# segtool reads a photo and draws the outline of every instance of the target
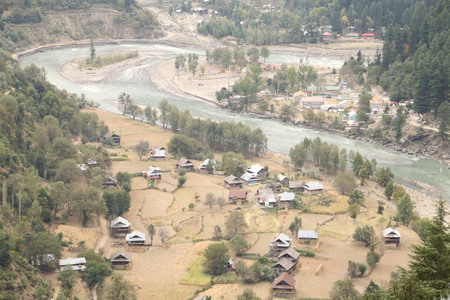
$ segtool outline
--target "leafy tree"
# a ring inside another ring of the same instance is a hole
[[[103,257],[103,253],[97,253],[92,250],[89,250],[80,254],[80,257],[85,257],[87,262],[86,263],[86,267],[83,274],[83,278],[90,288],[91,288],[98,284],[101,285],[106,277],[108,277],[112,272],[111,266],[109,262]]]
[[[374,244],[376,240],[376,236],[375,231],[373,227],[369,225],[365,225],[362,227],[357,227],[354,232],[353,237],[356,241],[359,241],[364,243],[366,247],[370,246]]]
[[[236,234],[240,234],[244,232],[245,228],[249,227],[248,226],[243,213],[238,211],[231,211],[229,215],[227,220],[226,220],[225,224],[227,231],[228,236],[231,238],[235,236]]]
[[[158,119],[158,114],[155,108],[153,108],[150,106],[146,106],[144,110],[144,115],[148,123],[155,125]]]
[[[343,172],[340,172],[334,179],[336,185],[339,190],[340,193],[344,195],[348,195],[350,194],[356,189],[357,185],[353,176],[350,175]]]
[[[222,230],[220,226],[218,225],[217,224],[214,228],[213,240],[216,240],[217,241],[222,239]]]
[[[64,159],[59,165],[59,166],[56,170],[55,176],[55,180],[58,181],[68,184],[74,183],[76,181],[82,176],[81,170],[77,167],[76,161],[73,159]]]
[[[221,209],[227,204],[227,200],[226,202],[225,198],[221,197],[217,197],[216,199],[216,203],[220,208]]]
[[[161,227],[158,232],[158,234],[160,238],[162,244],[164,244],[166,240],[168,240],[170,237],[169,233],[166,228],[162,227]]]
[[[237,300],[261,300],[261,298],[257,297],[255,293],[254,293],[252,289],[248,288],[246,288],[242,294],[237,297]]]
[[[411,222],[413,215],[413,204],[408,194],[404,194],[397,202],[397,213],[395,218],[400,222],[406,225],[407,226]]]
[[[362,277],[364,274],[366,270],[366,266],[363,264],[359,263],[349,260],[348,263],[348,275],[352,278]]]
[[[352,163],[352,168],[355,175],[358,176],[360,171],[363,167],[364,162],[363,158],[359,152],[356,152],[356,153],[354,156]]]
[[[62,294],[65,297],[70,299],[72,295],[74,285],[75,285],[76,281],[79,277],[77,272],[71,268],[67,268],[62,271],[59,272],[57,278],[61,283]]]
[[[50,185],[48,193],[52,202],[53,208],[54,218],[57,214],[62,208],[66,202],[68,190],[64,182],[59,181],[54,183]]]
[[[93,64],[96,54],[96,50],[94,46],[93,40],[91,37],[90,42],[90,56],[91,64]]]
[[[384,194],[389,201],[392,196],[394,191],[394,185],[392,181],[389,181],[386,186],[384,192]]]
[[[57,237],[51,234],[47,231],[43,231],[39,232],[32,231],[24,236],[24,246],[23,253],[24,257],[28,258],[37,268],[43,271],[48,272],[54,270],[57,266],[57,261],[61,258],[61,254],[62,248],[60,242]],[[53,258],[48,257],[49,254],[53,256]]]
[[[150,245],[154,244],[153,243],[153,238],[156,232],[155,226],[152,224],[150,224],[148,228],[149,235],[151,240]]]
[[[119,110],[123,111],[122,112],[122,115],[124,115],[129,112],[129,107],[132,103],[133,105],[133,100],[132,100],[130,95],[124,92],[120,94],[118,98],[119,102]]]
[[[381,168],[376,168],[375,173],[375,181],[380,185],[386,187],[388,183],[392,181],[394,177],[394,175],[389,167],[385,168],[383,167],[379,167]]]
[[[229,260],[228,249],[224,243],[216,243],[208,246],[204,253],[205,260],[203,265],[207,274],[215,275],[219,275],[224,274],[225,270],[224,266],[226,266]]]
[[[223,155],[221,165],[222,170],[223,170],[226,175],[233,175],[238,177],[244,174],[245,170],[246,162],[244,158],[241,154],[237,154],[233,152],[228,152]]]
[[[425,241],[427,238],[428,230],[428,226],[430,226],[431,222],[428,218],[421,218],[413,221],[411,224],[412,229],[417,233],[422,240],[423,241]]]
[[[116,273],[112,275],[112,284],[108,289],[107,293],[108,297],[108,299],[123,299],[136,300],[137,298],[135,291],[133,287],[127,280],[123,279],[122,275]]]
[[[363,164],[358,173],[358,176],[361,177],[361,185],[363,185],[365,184],[365,180],[369,178],[373,173],[372,166],[370,161],[366,159]]]
[[[184,184],[186,181],[186,177],[184,176],[179,176],[178,179],[178,188],[181,188]]]
[[[188,208],[192,211],[194,209],[195,205],[194,203],[189,203]]]
[[[100,195],[100,191],[96,188],[92,187],[85,187],[81,186],[72,191],[72,196],[75,201],[74,208],[78,213],[81,219],[83,226],[87,226],[88,222],[90,218],[92,213],[99,214],[106,210],[105,204],[103,200]]]
[[[237,233],[230,241],[230,247],[237,256],[244,254],[247,249],[248,251],[249,245],[242,235],[238,234]]]
[[[350,199],[348,201],[349,204],[353,204],[355,203],[361,206],[365,205],[364,204],[365,199],[364,194],[361,190],[357,189],[356,189],[351,193],[350,192],[349,197]]]
[[[260,54],[264,59],[264,63],[265,63],[267,58],[270,56],[270,52],[268,48],[264,46],[264,48],[263,46],[260,50]]]
[[[169,153],[173,154],[174,156],[179,157],[194,158],[194,156],[198,153],[199,149],[199,147],[198,143],[195,139],[182,135],[174,135],[171,139],[168,144],[168,149]]]
[[[377,253],[373,251],[369,251],[371,252],[368,252],[366,257],[367,263],[372,270],[375,266],[380,260],[380,254]]]
[[[330,292],[330,299],[333,300],[358,300],[360,297],[359,293],[355,288],[351,279],[347,278],[343,280],[339,280],[335,282]]]
[[[162,99],[159,104],[160,114],[160,120],[163,127],[163,128],[167,128],[168,122],[168,118],[170,105],[166,99]]]
[[[349,205],[348,211],[349,215],[352,219],[356,220],[358,213],[359,215],[360,210],[360,206],[358,204],[354,203],[354,204]]]
[[[142,160],[142,157],[147,154],[149,153],[149,145],[148,141],[141,141],[135,146],[135,150],[139,158],[139,160]]]
[[[130,196],[127,191],[123,190],[116,189],[104,190],[103,195],[102,196],[107,208],[109,216],[119,216],[123,214],[129,210],[130,206]]]
[[[426,282],[427,285],[438,291],[441,297],[446,297],[450,291],[448,284],[450,277],[450,238],[449,227],[445,219],[448,214],[446,210],[444,201],[439,201],[437,205],[436,214],[424,231],[426,237],[422,245],[413,245],[413,253],[411,256],[410,268],[416,275],[418,280]]]

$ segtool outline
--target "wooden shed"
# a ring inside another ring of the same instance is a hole
[[[274,296],[287,297],[291,297],[295,295],[295,288],[296,280],[286,272],[284,272],[279,276],[275,279],[272,285],[273,294]]]
[[[382,233],[383,239],[385,244],[396,244],[397,248],[400,243],[400,240],[401,236],[399,232],[391,227],[390,227],[382,231]]]
[[[120,249],[111,254],[110,259],[111,264],[113,268],[120,269],[127,269],[131,262],[131,255],[123,249]]]

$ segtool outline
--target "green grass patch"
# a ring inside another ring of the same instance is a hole
[[[119,54],[110,54],[99,56],[97,56],[92,63],[90,58],[88,58],[78,63],[80,69],[87,68],[100,68],[113,64],[137,57],[139,55],[137,51],[132,52]]]
[[[237,283],[239,280],[235,272],[228,272],[226,273],[216,277],[213,280],[215,285],[216,284],[228,284]]]
[[[203,272],[203,264],[204,258],[203,256],[199,256],[199,257],[195,259],[193,263],[188,267],[188,273],[181,279],[180,283],[182,284],[198,286],[204,286],[208,285],[211,281],[213,277]]]
[[[328,236],[332,238],[340,240],[345,241],[348,239],[349,235],[330,230],[324,227],[322,227],[317,230],[320,235]]]
[[[113,157],[112,156],[111,161],[127,161],[130,159],[123,157]]]

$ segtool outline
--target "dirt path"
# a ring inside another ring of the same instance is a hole
[[[109,238],[108,227],[108,223],[106,219],[102,216],[100,216],[99,219],[100,234],[98,238],[97,239],[94,249],[97,253],[98,252],[100,248],[104,248],[105,245],[108,238]]]

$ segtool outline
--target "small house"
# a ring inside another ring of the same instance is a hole
[[[82,171],[87,171],[88,167],[87,164],[77,164],[77,167]]]
[[[322,192],[324,188],[322,184],[318,182],[314,181],[313,181],[306,183],[304,186],[304,191],[309,193],[314,194],[320,193]]]
[[[215,171],[216,163],[213,161],[209,159],[207,159],[201,163],[199,167],[200,172],[205,173],[209,173],[207,172],[213,173]]]
[[[230,190],[228,198],[230,202],[234,204],[238,203],[242,203],[247,202],[247,191],[241,190]]]
[[[248,165],[247,172],[248,173],[256,174],[259,178],[264,179],[266,176],[266,169],[262,166],[258,164],[253,165],[249,166]]]
[[[320,109],[322,105],[323,105],[326,103],[325,99],[321,96],[307,96],[309,97],[304,97],[298,101],[301,108],[308,109]]]
[[[59,260],[59,267],[60,271],[62,271],[67,268],[69,268],[76,271],[84,271],[86,267],[86,258],[84,257],[81,257],[77,258],[71,258],[63,259]]]
[[[147,171],[143,171],[143,177],[147,179],[148,180],[161,180],[162,176],[162,170],[158,167],[154,166],[150,166]]]
[[[367,39],[373,39],[375,38],[375,34],[373,33],[363,33],[361,36],[362,38]]]
[[[97,165],[99,163],[95,160],[89,159],[86,161],[86,163],[89,167],[93,167]]]
[[[150,160],[155,161],[164,161],[166,158],[166,148],[164,147],[157,147],[150,150],[149,156]]]
[[[270,182],[266,184],[266,187],[270,189],[275,192],[280,192],[282,190],[282,186],[280,182]]]
[[[273,294],[274,296],[283,297],[291,297],[295,295],[295,288],[296,280],[291,276],[288,273],[284,272],[276,278],[275,279],[272,285]]]
[[[287,235],[283,233],[282,233],[275,237],[274,240],[270,243],[269,247],[270,245],[271,250],[278,251],[283,251],[287,249],[291,246],[292,239]]]
[[[116,188],[117,186],[117,180],[112,177],[107,177],[109,178],[106,178],[102,185],[103,189],[107,189]]]
[[[307,97],[309,95],[306,92],[302,91],[298,91],[293,94],[293,101],[298,104],[301,98],[302,99],[303,97]]]
[[[145,244],[146,234],[138,231],[133,231],[133,232],[126,235],[126,241],[128,245],[141,245]]]
[[[278,174],[280,175],[277,175],[277,181],[281,183],[282,185],[287,186],[289,183],[289,178],[286,176],[282,174]]]
[[[129,233],[131,224],[130,223],[130,222],[122,217],[121,218],[120,216],[115,219],[111,221],[110,226],[111,233],[116,234],[125,233]]]
[[[292,192],[285,192],[278,195],[278,199],[281,207],[285,207],[289,206],[294,202],[295,198],[295,194]]]
[[[187,170],[192,171],[194,167],[194,164],[189,160],[185,158],[181,158],[176,164],[177,169],[178,168],[181,168]]]
[[[114,133],[110,132],[106,133],[103,137],[105,142],[106,140],[111,138],[114,144],[119,145],[120,145],[121,141],[121,137],[118,135]]]
[[[285,258],[281,258],[283,259],[279,259],[271,268],[277,276],[285,272],[290,273],[291,273],[296,270],[297,261],[292,261],[291,259]]]
[[[233,175],[230,175],[224,179],[224,184],[228,189],[241,188],[242,188],[243,184],[243,183],[240,179]]]
[[[299,260],[300,254],[300,253],[291,248],[289,248],[285,250],[278,255],[278,260],[285,258],[285,259],[289,259],[296,262],[297,261]]]
[[[124,250],[120,249],[111,254],[110,259],[111,264],[113,268],[118,269],[127,269],[129,264],[131,263],[131,255],[127,252]]]
[[[400,240],[401,236],[398,230],[394,229],[391,227],[388,228],[382,231],[383,240],[385,244],[396,244],[397,248],[400,243]]]
[[[302,181],[289,181],[288,186],[290,191],[303,191],[304,189],[304,184],[306,184]]]
[[[271,189],[267,188],[261,188],[257,190],[257,193],[256,198],[260,207],[275,207],[277,203],[276,198],[274,193]]]
[[[241,176],[242,181],[247,185],[252,185],[259,184],[261,180],[261,179],[257,174],[253,173],[246,172],[246,173]]]
[[[298,241],[304,244],[309,244],[312,242],[313,242],[317,243],[318,239],[318,233],[314,230],[298,230]]]

